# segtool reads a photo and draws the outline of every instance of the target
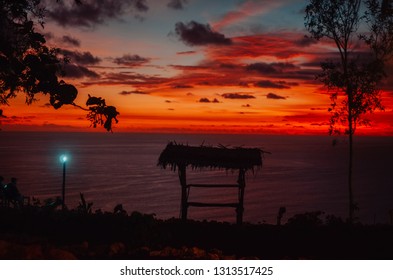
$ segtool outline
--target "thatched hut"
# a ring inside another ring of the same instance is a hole
[[[254,170],[262,167],[262,156],[264,151],[258,148],[248,148],[236,147],[236,148],[201,146],[196,147],[170,142],[162,152],[159,158],[158,165],[164,168],[170,167],[174,171],[178,171],[180,183],[182,189],[181,204],[181,216],[183,220],[187,219],[188,206],[201,207],[235,207],[237,215],[237,223],[242,224],[244,208],[243,206],[245,185],[245,175],[248,170]],[[195,169],[202,169],[206,168],[211,169],[238,170],[239,174],[238,179],[236,184],[188,184],[186,177],[186,168],[188,167]],[[191,187],[224,188],[238,188],[238,202],[234,203],[212,203],[188,202],[188,194]]]

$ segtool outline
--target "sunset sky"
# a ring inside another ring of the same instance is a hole
[[[120,114],[118,124],[114,126],[114,131],[159,132],[275,133],[290,134],[327,134],[329,117],[328,109],[330,102],[328,93],[315,78],[320,69],[319,63],[335,56],[336,49],[332,42],[326,41],[317,42],[305,37],[304,19],[307,0],[131,0],[124,1],[106,0],[101,1],[85,0],[81,6],[75,6],[73,1],[56,2],[47,0],[49,4],[44,33],[49,45],[61,49],[61,53],[71,58],[70,64],[65,67],[66,75],[63,79],[75,85],[80,92],[76,103],[84,105],[88,94],[105,98],[108,104],[116,106]],[[30,106],[24,105],[24,97],[21,93],[18,98],[10,102],[11,106],[2,107],[6,116],[1,125],[3,130],[104,131],[103,128],[90,128],[84,111],[70,106],[56,110],[48,106],[48,96],[41,96],[39,101]],[[383,86],[383,103],[386,108],[384,112],[376,112],[371,118],[374,125],[370,128],[360,128],[358,134],[393,135],[393,79],[390,75]],[[386,72],[393,73],[391,64]]]

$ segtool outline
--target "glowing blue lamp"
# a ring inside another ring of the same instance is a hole
[[[67,155],[61,155],[60,158],[60,160],[64,165],[65,161],[66,163],[68,159]]]
[[[66,170],[66,163],[68,159],[67,155],[64,154],[60,156],[60,160],[63,164],[63,175],[62,192],[62,208],[64,211],[65,207],[65,186]]]

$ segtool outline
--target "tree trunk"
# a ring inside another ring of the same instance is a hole
[[[188,204],[187,182],[186,181],[186,167],[185,165],[181,165],[179,166],[178,167],[178,174],[181,186],[181,217],[182,221],[186,221],[187,220]]]
[[[353,145],[354,123],[354,118],[352,114],[353,106],[353,89],[351,84],[348,80],[347,73],[348,69],[347,58],[347,53],[345,50],[344,70],[346,81],[347,87],[346,91],[348,103],[348,124],[349,144],[349,148],[348,171],[348,184],[349,206],[349,223],[353,224],[354,214],[353,190],[352,185],[352,177],[353,155]]]
[[[353,135],[352,131],[350,131],[349,136],[349,155],[348,174],[348,181],[349,201],[349,223],[351,224],[353,223],[354,215],[354,204],[353,197],[352,180],[352,176],[353,156]],[[350,130],[352,125],[352,123],[350,126]]]
[[[352,113],[353,104],[352,99],[352,88],[349,87],[347,92],[348,98],[348,126],[349,132],[348,130],[349,138],[349,148],[348,175],[348,184],[349,206],[349,223],[351,224],[353,223],[354,215],[354,204],[353,195],[352,180],[353,158],[353,145],[354,123],[354,119]]]

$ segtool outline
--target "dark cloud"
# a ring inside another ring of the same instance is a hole
[[[184,71],[193,70],[207,70],[212,68],[205,65],[168,65],[175,69],[180,70],[186,70]]]
[[[242,105],[242,107],[246,108],[250,108],[252,106],[249,104],[244,104],[246,105]]]
[[[188,1],[186,0],[170,0],[168,4],[167,3],[167,7],[168,7],[175,10],[180,10],[184,9],[184,5],[187,4]]]
[[[37,118],[36,116],[22,116],[24,117],[18,116],[6,116],[2,115],[1,118],[1,125],[5,128],[9,125],[13,126],[16,125],[26,125],[32,123],[33,120]]]
[[[304,126],[299,125],[295,125],[291,127],[299,129],[303,129],[306,127]]]
[[[289,63],[255,63],[248,65],[246,68],[247,70],[256,71],[265,75],[282,73],[289,70],[294,70],[298,68],[298,67],[293,64]]]
[[[267,74],[277,73],[278,72],[274,67],[269,64],[263,63],[255,63],[250,65],[249,64],[246,68],[247,70],[251,70],[256,71],[260,73]]]
[[[64,35],[62,38],[62,42],[68,44],[72,46],[79,47],[80,45],[80,41],[77,39],[67,35]]]
[[[267,99],[273,99],[278,100],[283,99],[281,100],[286,100],[286,97],[278,95],[279,94],[272,93],[268,93],[266,96]]]
[[[296,46],[303,47],[307,47],[318,43],[318,40],[317,40],[313,38],[308,36],[305,36],[300,39],[295,41],[294,43]]]
[[[182,55],[190,55],[198,53],[195,51],[185,51],[183,52],[178,52],[175,54]]]
[[[33,120],[37,118],[36,116],[31,116],[33,115],[27,116],[22,116],[24,117],[17,116],[13,115],[15,116],[11,116],[10,119],[12,119],[14,121],[18,121],[31,122],[31,120]]]
[[[146,0],[135,0],[130,2],[135,2],[133,3],[136,9],[141,12],[147,12],[149,8],[146,3]]]
[[[136,90],[132,91],[122,91],[118,93],[121,95],[126,95],[139,94],[141,95],[148,94],[147,92]]]
[[[219,66],[219,68],[228,69],[238,69],[239,67],[239,65],[231,63],[220,63]]]
[[[210,99],[206,98],[202,98],[197,102],[202,103],[219,103],[219,102],[215,97],[214,100],[211,101]]]
[[[122,16],[130,12],[146,12],[149,8],[146,3],[146,0],[124,0],[120,1],[116,0],[103,0],[99,1],[93,0],[83,0],[79,6],[72,1],[68,2],[64,1],[57,1],[45,0],[45,4],[49,18],[62,26],[92,27],[98,24],[102,24],[109,19],[118,19]]]
[[[314,126],[321,126],[319,127],[323,126],[326,126],[330,124],[326,122],[322,122],[320,123],[312,123],[309,125]]]
[[[60,53],[64,55],[65,57],[69,58],[72,63],[76,63],[86,65],[93,65],[97,64],[102,61],[101,60],[100,58],[94,56],[89,52],[85,52],[71,51],[63,49],[60,49]]]
[[[172,84],[172,86],[171,84],[172,88],[177,89],[182,89],[193,88],[193,87],[192,85],[182,84]]]
[[[188,22],[190,23],[185,24],[181,22],[176,23],[175,28],[175,32],[184,43],[191,46],[206,45],[210,44],[217,45],[228,45],[232,44],[231,39],[227,38],[222,34],[212,30],[209,24],[205,25],[194,21]]]
[[[239,93],[224,93],[226,94],[222,94],[221,96],[227,99],[255,99],[255,96],[249,94]]]
[[[252,71],[260,74],[265,77],[267,76],[272,77],[286,79],[307,80],[311,82],[314,82],[316,74],[313,69],[303,69],[299,66],[295,65],[296,64],[286,62],[286,63],[281,62],[275,63],[269,63],[260,62],[256,63],[252,63],[244,67],[248,71]],[[309,67],[307,65],[303,64],[301,66]]]
[[[241,111],[237,113],[243,115],[248,115],[255,114],[255,112],[247,112]]]
[[[68,63],[63,66],[63,68],[66,77],[75,78],[81,78],[85,77],[92,78],[99,78],[100,76],[99,74],[93,71],[92,71],[85,67],[80,65],[72,64]]]
[[[80,47],[81,43],[80,40],[79,40],[68,35],[65,35],[61,37],[57,37],[51,32],[50,32],[43,33],[43,34],[46,41],[52,41],[56,44],[63,46]]]
[[[138,55],[133,55],[127,54],[120,57],[116,58],[112,61],[115,63],[120,65],[124,65],[132,67],[140,66],[149,62],[150,60],[150,59],[142,57]]]
[[[283,81],[276,81],[266,80],[262,80],[260,81],[255,83],[255,86],[263,88],[267,88],[284,89],[290,89],[292,85],[293,86],[297,86],[298,84],[299,83],[291,82],[291,83]]]

